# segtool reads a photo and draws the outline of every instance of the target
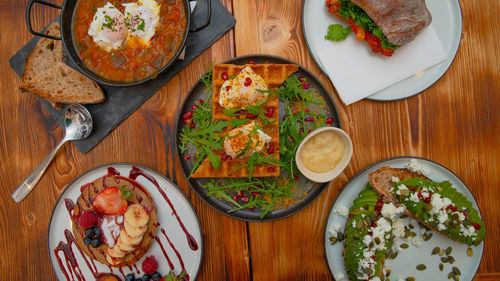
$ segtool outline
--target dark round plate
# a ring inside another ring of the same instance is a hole
[[[202,200],[215,209],[223,214],[240,220],[260,222],[261,221],[270,221],[280,219],[296,213],[303,209],[316,199],[326,187],[328,183],[319,184],[314,187],[309,187],[304,177],[299,179],[299,185],[307,194],[301,200],[285,209],[281,209],[269,212],[263,219],[260,219],[261,211],[257,210],[240,210],[232,212],[227,212],[235,208],[232,204],[216,198],[212,196],[206,197],[207,191],[201,186],[211,179],[198,179],[190,178],[188,182],[190,186]],[[242,65],[246,64],[251,60],[257,64],[270,63],[288,64],[290,63],[298,65],[299,69],[294,75],[306,78],[311,88],[316,89],[317,93],[322,96],[325,102],[325,107],[329,117],[333,119],[332,126],[341,128],[341,124],[337,109],[328,91],[315,76],[303,67],[292,61],[280,57],[269,55],[248,55],[231,59],[222,63]],[[199,98],[204,99],[207,95],[206,87],[200,79],[193,87],[188,94],[178,114],[176,122],[176,151],[183,174],[187,179],[193,165],[190,160],[184,160],[178,145],[178,137],[182,129],[185,125],[182,118],[183,113],[189,111],[194,104]],[[283,118],[282,114],[283,110],[280,110],[280,120]]]

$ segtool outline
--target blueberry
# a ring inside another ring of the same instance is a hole
[[[92,238],[95,234],[93,227],[89,227],[91,228],[86,228],[84,232],[85,233],[85,237]]]
[[[161,280],[162,276],[161,277],[160,273],[156,272],[152,274],[151,278],[153,281],[157,281]]]
[[[93,240],[92,238],[91,245],[95,248],[99,247],[102,243],[102,240],[99,238],[94,238]]]
[[[95,226],[93,227],[94,235],[99,236],[103,233],[102,232],[101,229],[97,226]]]
[[[142,281],[150,281],[151,279],[151,275],[149,274],[144,274],[142,278]]]
[[[92,240],[91,238],[87,237],[86,236],[83,240],[84,244],[87,245],[91,244]]]
[[[131,274],[126,275],[125,281],[134,281],[136,280],[135,277],[134,273],[129,273]]]

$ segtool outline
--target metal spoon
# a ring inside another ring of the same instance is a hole
[[[76,140],[86,138],[91,133],[93,126],[92,117],[86,108],[79,104],[72,104],[66,109],[65,116],[65,136],[48,156],[16,190],[12,193],[11,197],[18,203],[22,201],[34,188],[38,182],[59,149],[68,141]]]

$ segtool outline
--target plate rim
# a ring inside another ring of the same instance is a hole
[[[444,72],[437,77],[437,79],[422,89],[408,96],[395,98],[380,98],[372,97],[375,93],[371,95],[364,98],[364,99],[373,101],[382,102],[387,102],[404,100],[420,94],[427,90],[439,81],[447,72],[455,60],[456,56],[461,45],[463,28],[463,18],[461,6],[459,0],[454,0],[458,5],[459,16],[460,22],[460,32],[457,33],[459,38],[457,46],[452,46],[452,51],[454,48],[454,52],[453,56],[446,67],[445,66]],[[305,13],[305,8],[306,2],[312,0],[303,0],[301,18],[302,32],[309,54],[312,58],[314,62],[321,72],[330,82],[335,89],[336,92],[335,86],[324,69],[321,65],[320,61],[313,54],[309,42],[307,38],[304,21]],[[382,91],[387,88],[385,88],[380,91]],[[406,80],[404,79],[399,82]],[[392,86],[386,87],[388,88]]]
[[[443,165],[433,160],[418,156],[399,156],[386,158],[375,162],[367,166],[357,173],[340,189],[330,207],[328,213],[327,220],[326,218],[323,234],[323,246],[324,260],[333,279],[336,280],[333,272],[329,265],[327,251],[327,243],[324,243],[327,241],[328,229],[328,222],[333,214],[333,208],[335,204],[339,199],[340,195],[344,192],[351,183],[366,172],[368,170],[377,165],[394,160],[405,159],[414,159],[428,161],[433,163],[443,168],[450,173],[456,177],[465,187],[472,195],[472,193],[469,188],[463,181],[460,177],[459,177],[452,171]],[[474,278],[477,274],[481,263],[484,256],[484,240],[483,242],[483,247],[479,261],[478,265],[475,270],[472,280],[474,280]],[[480,217],[482,218],[480,207],[476,200],[474,196],[472,196],[474,203],[477,205]]]
[[[322,183],[317,187],[321,189],[317,195],[311,201],[294,211],[278,217],[257,219],[242,217],[234,214],[237,212],[226,212],[215,207],[210,203],[204,194],[200,194],[198,190],[194,188],[191,182],[192,179],[186,179],[188,177],[181,164],[181,155],[179,154],[178,141],[178,133],[180,129],[182,112],[182,110],[185,106],[190,94],[195,88],[200,86],[203,83],[200,78],[191,88],[184,98],[177,114],[175,121],[175,150],[180,169],[191,190],[193,190],[202,201],[216,211],[231,218],[248,222],[267,222],[279,220],[296,214],[312,204],[324,191],[328,186],[330,182]],[[309,70],[300,64],[283,57],[269,54],[248,54],[242,56],[234,57],[219,63],[220,64],[226,64],[241,60],[253,58],[257,57],[262,58],[269,58],[283,61],[288,63],[297,65],[299,70],[304,72],[314,78],[322,90],[327,93],[335,111],[330,113],[335,116],[339,122],[339,128],[342,129],[342,124],[338,108],[330,92],[318,78]]]
[[[195,217],[200,233],[200,253],[201,257],[199,262],[197,271],[193,279],[196,280],[201,270],[203,262],[204,252],[204,239],[200,221],[198,215],[191,202],[181,189],[168,178],[166,176],[155,170],[146,166],[129,162],[113,162],[111,163],[103,164],[92,168],[85,171],[74,178],[71,182],[66,185],[59,195],[52,209],[47,230],[47,249],[49,253],[49,259],[51,264],[52,270],[56,278],[61,281],[59,278],[52,260],[50,244],[50,232],[54,213],[59,203],[63,196],[74,183],[82,177],[99,169],[115,165],[133,166],[150,171],[155,172],[177,189],[188,204],[195,215]]]

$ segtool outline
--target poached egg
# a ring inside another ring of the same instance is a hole
[[[125,16],[128,29],[127,44],[132,47],[136,47],[140,44],[146,47],[150,45],[150,40],[155,35],[157,24],[158,26],[160,15],[160,5],[154,0],[139,0],[138,2],[123,4],[125,8]]]
[[[251,67],[247,66],[241,70],[241,72],[233,79],[226,80],[222,86],[220,91],[219,104],[225,108],[234,108],[257,104],[257,103],[266,99],[268,95],[267,93],[263,93],[257,90],[268,90],[268,86],[264,79],[253,71]]]
[[[242,157],[246,157],[256,152],[262,151],[272,138],[261,130],[258,129],[254,121],[253,121],[236,128],[228,132],[223,144],[225,153],[229,155],[233,158]],[[247,150],[248,144],[249,146]]]
[[[93,41],[102,48],[108,52],[115,50],[121,47],[125,38],[126,38],[128,32],[124,16],[115,6],[108,2],[103,8],[98,8],[90,25],[88,32],[89,35],[93,37]]]

